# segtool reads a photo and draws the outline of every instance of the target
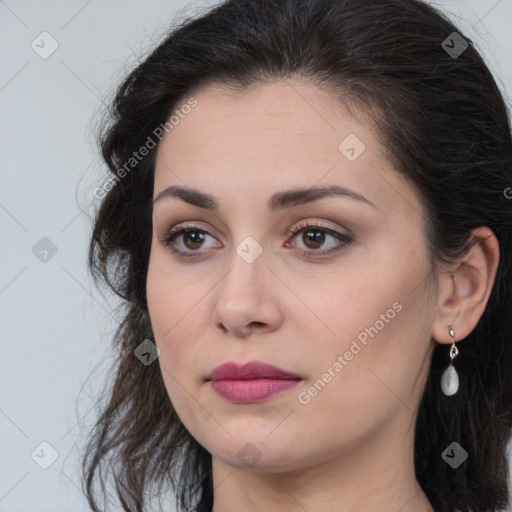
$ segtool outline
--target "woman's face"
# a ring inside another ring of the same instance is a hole
[[[431,333],[435,310],[427,289],[432,276],[424,235],[421,204],[411,188],[389,164],[369,123],[356,120],[337,102],[312,85],[293,81],[262,85],[234,96],[216,84],[195,95],[195,107],[182,109],[158,147],[154,188],[153,235],[147,282],[148,305],[165,386],[178,416],[194,438],[211,453],[216,464],[280,472],[338,461],[353,454],[377,461],[380,452],[412,446],[415,414],[425,382],[433,343]],[[242,363],[258,361],[275,365],[294,375],[297,380],[252,378],[243,382],[233,377],[210,382],[211,370],[226,362]],[[165,244],[168,231],[194,226]],[[315,194],[316,188],[338,187],[338,194]],[[169,187],[179,187],[182,192],[163,193]]]

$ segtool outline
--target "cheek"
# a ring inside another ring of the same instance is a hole
[[[161,352],[159,359],[162,370],[166,369],[173,374],[180,368],[180,362],[191,347],[189,342],[191,338],[187,332],[187,324],[193,316],[191,309],[193,302],[193,292],[180,281],[179,273],[172,271],[166,265],[165,258],[156,253],[152,253],[149,264],[146,287],[148,309],[156,344]]]
[[[164,251],[158,248],[151,255],[149,264],[146,287],[148,309],[156,344],[160,351],[159,361],[169,394],[175,396],[186,393],[182,386],[188,390],[200,383],[204,373],[204,348],[199,345],[207,329],[210,316],[208,309],[208,294],[212,292],[212,283],[203,277],[194,281],[189,273],[181,271]]]
[[[175,331],[182,328],[195,316],[192,310],[198,301],[198,287],[191,282],[190,278],[186,278],[185,273],[175,266],[165,250],[159,247],[153,248],[150,256],[146,286],[146,291],[149,311],[154,333],[161,343],[167,343],[167,338],[172,338]]]
[[[309,319],[310,331],[306,331],[306,336],[313,339],[334,351],[348,350],[352,341],[363,331],[362,342],[366,328],[371,328],[377,322],[378,331],[385,330],[388,324],[394,321],[400,306],[392,307],[394,303],[403,301],[403,297],[400,274],[396,275],[388,269],[385,273],[380,270],[386,266],[382,261],[369,261],[363,265],[359,262],[358,266],[340,265],[341,270],[313,281],[301,281],[301,287],[296,286],[297,295],[304,298],[305,309],[300,303],[293,308],[299,310],[295,320],[300,325],[305,324],[305,318]],[[381,315],[386,317],[381,321]]]
[[[392,389],[400,396],[409,397],[429,346],[429,324],[432,314],[426,303],[426,284],[418,286],[428,273],[428,263],[403,251],[401,260],[386,257],[365,266],[365,271],[345,271],[328,282],[320,281],[315,288],[315,295],[308,295],[308,306],[316,312],[322,322],[314,322],[322,327],[322,337],[317,334],[314,349],[308,348],[311,364],[310,383],[318,382],[320,388],[326,384],[334,394],[325,393],[325,399],[347,404],[356,404],[353,414],[363,414],[363,410],[358,411],[356,402],[363,401],[370,407],[379,407],[384,398],[392,399]],[[311,340],[315,339],[311,331],[305,334]]]
[[[192,371],[196,357],[194,351],[193,336],[187,322],[194,317],[190,314],[197,312],[191,311],[192,295],[174,278],[167,277],[170,273],[158,264],[158,257],[150,261],[148,272],[146,290],[149,314],[154,335],[154,341],[160,351],[158,362],[166,390],[176,412],[183,423],[190,423],[189,411],[194,407],[191,402],[190,391],[192,391],[191,380]]]
[[[385,298],[380,304],[375,298],[363,313],[346,309],[346,322],[340,316],[336,325],[339,329],[338,335],[325,343],[322,348],[309,351],[311,364],[308,380],[295,399],[296,425],[329,422],[331,432],[342,433],[345,441],[358,439],[362,434],[370,436],[378,432],[383,423],[400,414],[408,415],[414,409],[417,398],[415,383],[421,371],[426,345],[421,346],[421,328],[413,320],[418,311],[413,305],[399,303],[401,307],[392,308]],[[378,317],[382,312],[388,323]],[[374,309],[377,315],[370,314]]]

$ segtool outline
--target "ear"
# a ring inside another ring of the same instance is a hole
[[[483,226],[472,230],[473,239],[471,248],[463,259],[454,264],[448,272],[441,276],[436,314],[432,329],[432,338],[441,343],[453,343],[449,333],[450,326],[454,328],[456,341],[466,338],[476,326],[484,311],[493,287],[499,260],[499,244],[495,234],[487,227]]]

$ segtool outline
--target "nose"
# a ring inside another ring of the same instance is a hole
[[[283,290],[283,285],[267,265],[268,262],[264,250],[253,262],[248,262],[234,250],[229,262],[229,268],[216,289],[214,306],[212,313],[212,322],[215,327],[223,330],[225,334],[231,333],[237,336],[245,337],[253,333],[259,333],[270,332],[278,329],[282,322],[282,312],[280,307],[279,294]]]

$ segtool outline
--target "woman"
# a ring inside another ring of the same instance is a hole
[[[119,354],[114,382],[83,461],[85,488],[92,510],[100,510],[93,483],[112,477],[123,510],[151,510],[150,501],[175,491],[179,510],[218,512],[238,510],[333,511],[493,511],[505,507],[508,499],[506,446],[512,425],[512,319],[512,135],[504,101],[493,77],[469,39],[434,8],[418,0],[230,0],[195,19],[186,19],[122,82],[101,137],[101,151],[112,175],[99,194],[102,198],[91,239],[89,262],[94,277],[109,284],[126,302],[126,315],[115,336]]]

